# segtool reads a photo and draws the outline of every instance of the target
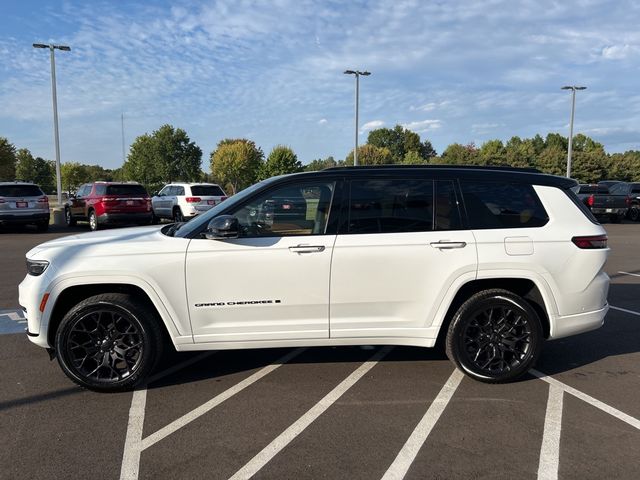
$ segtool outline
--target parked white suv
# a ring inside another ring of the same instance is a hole
[[[123,390],[143,382],[155,365],[166,337],[178,351],[331,345],[388,344],[433,347],[441,336],[450,359],[470,377],[487,382],[505,382],[525,374],[536,362],[545,339],[556,339],[600,327],[607,312],[608,276],[602,271],[609,252],[605,231],[572,192],[575,181],[506,167],[349,167],[277,177],[256,184],[187,223],[98,232],[62,238],[42,244],[27,253],[28,274],[20,286],[20,302],[26,310],[29,340],[54,352],[65,374],[80,385],[99,391]]]
[[[176,222],[180,222],[193,217],[210,209],[228,197],[219,185],[210,183],[172,183],[163,187],[157,195],[152,198],[152,208],[155,219],[167,218],[172,219]]]

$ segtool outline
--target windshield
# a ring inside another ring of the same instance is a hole
[[[264,187],[280,177],[274,177],[255,184],[243,190],[225,201],[220,203],[206,212],[194,218],[185,224],[178,230],[174,234],[175,237],[188,237],[192,232],[196,231],[202,226],[208,224],[209,221],[218,215],[223,211],[241,202],[256,191]]]

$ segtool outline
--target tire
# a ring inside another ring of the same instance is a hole
[[[155,311],[130,295],[117,293],[108,293],[90,297],[80,302],[66,313],[55,335],[55,347],[59,364],[65,374],[74,382],[87,389],[100,392],[115,392],[129,390],[143,383],[154,369],[162,353],[164,343]]]
[[[175,223],[179,223],[184,222],[184,217],[180,208],[181,207],[174,207],[173,214],[173,219]]]
[[[630,209],[629,210],[628,216],[631,221],[636,221],[636,222],[640,220],[640,205],[632,205]]]
[[[159,224],[160,220],[159,217],[156,216],[155,213],[152,213],[151,225],[155,225]]]
[[[38,232],[44,232],[48,231],[49,227],[49,222],[47,221],[42,221],[36,224],[36,228]]]
[[[76,219],[73,218],[71,214],[70,208],[66,207],[68,208],[65,208],[65,221],[68,227],[72,227],[76,225]]]
[[[469,377],[487,383],[503,383],[512,381],[523,375],[534,366],[540,355],[544,338],[541,322],[535,310],[522,298],[506,290],[492,289],[477,293],[464,302],[455,314],[449,326],[446,338],[446,352],[449,359]],[[507,331],[503,326],[512,326]]]
[[[100,226],[97,215],[96,216],[95,210],[90,210],[89,213],[88,219],[89,223],[89,227],[91,231],[96,231],[100,229]]]

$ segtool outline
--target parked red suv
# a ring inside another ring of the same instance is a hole
[[[70,197],[65,207],[65,218],[68,226],[74,226],[78,220],[89,221],[90,230],[94,231],[107,224],[131,224],[146,225],[151,223],[152,217],[151,199],[144,187],[136,182],[96,182],[82,185],[78,190],[76,196]]]

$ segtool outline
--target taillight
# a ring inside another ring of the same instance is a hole
[[[608,239],[607,235],[597,235],[595,236],[580,236],[572,238],[572,242],[579,248],[584,249],[600,249],[607,248],[607,243]]]
[[[227,199],[229,197],[225,196],[221,196],[223,197],[220,197],[220,201],[223,201]]]
[[[186,199],[185,199],[187,203],[198,203],[202,200],[201,199],[200,197],[186,197]]]
[[[48,198],[47,196],[43,196],[37,200],[37,203],[49,203]]]
[[[628,197],[625,198],[625,203],[627,207],[630,207],[631,203],[631,199]]]
[[[590,195],[587,200],[587,204],[590,208],[591,207],[594,205],[594,195]]]

